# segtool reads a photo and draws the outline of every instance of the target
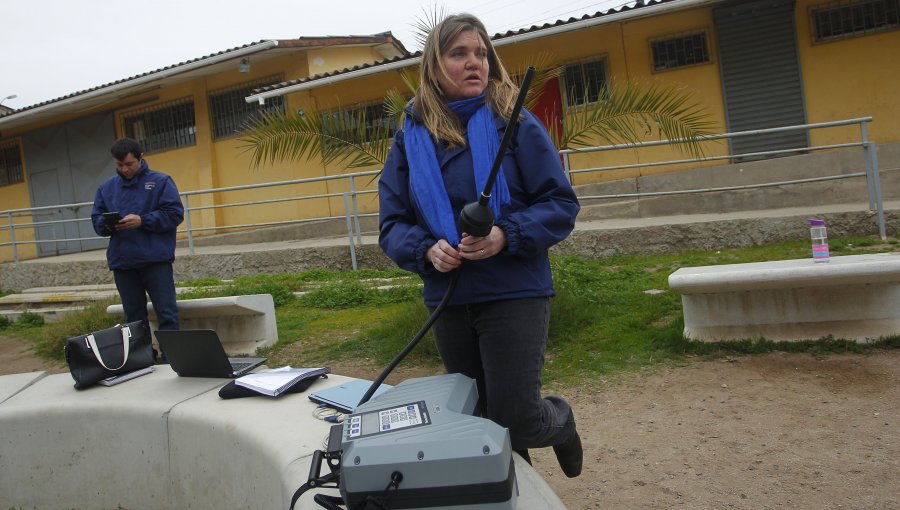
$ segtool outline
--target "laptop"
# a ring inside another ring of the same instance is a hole
[[[181,377],[235,378],[245,374],[264,363],[268,358],[249,358],[243,357],[229,358],[226,353],[217,334],[214,330],[203,329],[159,330],[154,333],[162,351],[168,360],[172,368]]]
[[[372,385],[373,381],[362,379],[355,379],[342,384],[314,392],[309,394],[308,398],[314,402],[326,405],[348,414],[353,412],[368,389]],[[393,386],[382,383],[371,397],[374,398],[391,388]]]

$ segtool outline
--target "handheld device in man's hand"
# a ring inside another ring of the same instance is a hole
[[[106,227],[110,230],[114,230],[116,225],[121,218],[120,214],[117,212],[107,212],[102,214],[103,216]]]

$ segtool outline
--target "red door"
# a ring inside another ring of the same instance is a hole
[[[563,114],[560,90],[559,78],[555,77],[547,81],[544,85],[539,98],[532,111],[544,124],[550,133],[555,133],[558,140],[562,135],[562,122]]]

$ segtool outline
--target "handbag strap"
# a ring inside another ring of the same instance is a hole
[[[111,371],[120,369],[125,365],[128,359],[131,334],[130,327],[127,325],[121,328],[121,332],[123,341],[123,362],[119,367],[113,368],[108,367],[102,359],[100,351],[93,334],[86,335],[86,339],[94,354],[99,363],[106,369]]]

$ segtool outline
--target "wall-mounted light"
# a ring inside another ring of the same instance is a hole
[[[305,117],[305,112],[304,108],[298,108],[297,113],[299,117]]]
[[[250,68],[250,63],[249,58],[243,58],[240,62],[238,68],[240,73],[246,73],[250,72],[251,66]]]

